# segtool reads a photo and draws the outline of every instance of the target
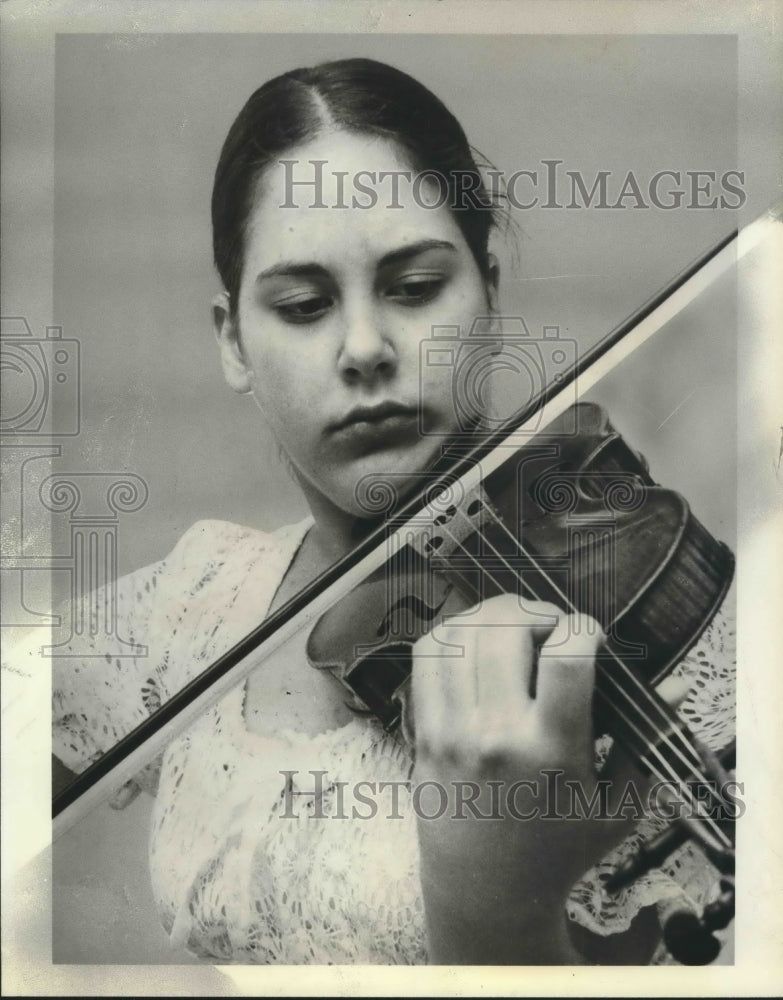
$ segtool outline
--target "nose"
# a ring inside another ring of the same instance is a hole
[[[346,310],[343,317],[344,325],[338,361],[339,372],[347,382],[352,383],[388,378],[396,371],[398,360],[393,340],[384,327],[381,311],[367,306]]]

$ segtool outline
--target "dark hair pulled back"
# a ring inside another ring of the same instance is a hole
[[[235,311],[244,261],[245,231],[254,200],[257,180],[265,169],[294,146],[309,141],[329,127],[392,139],[406,151],[415,170],[437,172],[449,187],[448,203],[483,276],[489,271],[488,242],[495,212],[470,146],[459,122],[438,98],[421,83],[400,70],[373,60],[356,58],[323,63],[312,68],[296,69],[270,80],[253,93],[233,123],[225,141],[216,170],[212,198],[213,251],[216,266]],[[457,186],[469,175],[471,196],[468,205],[457,201]]]

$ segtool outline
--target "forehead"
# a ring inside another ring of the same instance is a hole
[[[460,250],[469,251],[451,211],[445,204],[437,207],[439,188],[433,179],[419,178],[404,151],[392,140],[337,131],[324,134],[307,143],[293,148],[264,170],[257,184],[255,200],[246,231],[246,264],[255,270],[274,265],[278,260],[315,259],[329,266],[368,264],[389,251],[428,238],[452,241]]]

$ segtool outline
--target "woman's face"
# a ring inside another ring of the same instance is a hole
[[[465,337],[477,317],[486,317],[494,300],[494,282],[488,287],[449,208],[428,209],[417,203],[411,184],[400,183],[395,208],[388,183],[377,182],[378,201],[372,208],[331,208],[351,201],[353,176],[359,171],[380,172],[411,169],[396,145],[390,141],[333,131],[291,151],[285,159],[297,161],[293,169],[276,164],[262,175],[248,224],[236,322],[230,317],[225,296],[215,299],[216,324],[226,378],[236,391],[252,393],[307,491],[315,490],[342,511],[366,516],[356,486],[370,474],[391,478],[401,491],[437,456],[445,439],[459,429],[452,392],[452,365],[424,363],[425,346],[435,326],[456,328]],[[329,208],[315,208],[313,186],[284,187],[286,169],[294,179],[313,180],[312,160],[324,160],[321,199]],[[417,200],[434,204],[436,192],[424,188]]]

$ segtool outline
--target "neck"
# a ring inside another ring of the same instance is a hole
[[[370,519],[359,518],[335,505],[301,477],[297,476],[314,520],[314,525],[307,537],[306,544],[309,551],[309,560],[322,571],[349,552],[376,527],[376,522]]]

